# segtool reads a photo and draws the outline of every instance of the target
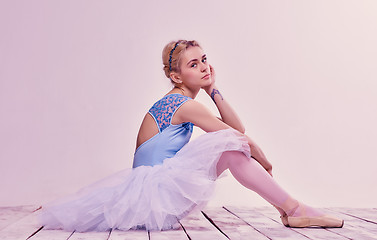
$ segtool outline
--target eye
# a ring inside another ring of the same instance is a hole
[[[202,59],[202,62],[206,62],[207,61],[207,57],[206,57]]]
[[[194,63],[190,66],[193,67],[197,65],[198,64]]]

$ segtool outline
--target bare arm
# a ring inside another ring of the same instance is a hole
[[[219,119],[211,113],[211,111],[202,104],[194,100],[189,100],[180,107],[175,114],[175,118],[177,119],[177,123],[190,122],[201,129],[206,132],[211,132],[229,128],[231,128],[230,126]]]
[[[222,121],[231,127],[243,133],[247,138],[250,146],[251,152],[251,156],[256,160],[272,175],[272,166],[270,162],[269,162],[261,149],[251,138],[244,134],[245,133],[245,128],[238,116],[232,107],[228,103],[221,94],[217,87],[216,88],[215,81],[216,75],[213,67],[210,65],[211,74],[212,79],[212,83],[210,86],[203,88],[212,99],[216,105],[219,111],[222,118],[221,121]]]
[[[241,133],[245,133],[245,128],[240,119],[234,110],[229,104],[223,97],[218,89],[215,84],[215,79],[216,75],[213,67],[210,64],[212,83],[210,86],[203,88],[212,99],[216,105],[219,112],[221,116],[221,120],[233,128],[241,132]]]
[[[196,126],[207,132],[217,131],[223,129],[232,128],[228,124],[220,120],[214,115],[202,104],[194,100],[189,100],[180,107],[175,114],[175,118],[180,122],[191,122]],[[248,140],[251,152],[251,156],[256,160],[271,174],[272,166],[266,158],[262,151],[256,143],[249,137],[243,133],[239,133],[245,136]]]
[[[258,161],[266,170],[272,177],[272,164],[269,162],[261,149],[249,136],[245,135],[247,137],[251,152],[251,157]]]

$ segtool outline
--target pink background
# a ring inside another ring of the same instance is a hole
[[[264,150],[274,167],[274,176],[293,196],[313,206],[335,206],[376,207],[377,160],[375,155],[377,139],[377,1],[301,1],[132,1],[40,1],[0,1],[0,184],[0,205],[40,204],[76,191],[84,186],[121,169],[131,167],[137,132],[144,114],[156,100],[163,96],[170,88],[169,80],[164,77],[162,69],[161,52],[167,42],[181,38],[198,40],[202,45],[217,73],[217,81],[222,93],[234,107],[244,122],[248,133]],[[232,204],[252,206],[268,204],[255,194],[243,188],[230,176],[219,181],[216,198],[209,204],[215,205]],[[197,98],[216,112],[214,105],[205,94],[201,93]],[[202,133],[196,129],[194,137]]]

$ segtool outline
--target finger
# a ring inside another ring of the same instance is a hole
[[[210,72],[213,77],[215,75],[215,71],[214,71],[213,67],[210,67]]]

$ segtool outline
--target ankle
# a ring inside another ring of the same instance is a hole
[[[324,215],[325,214],[321,211],[315,208],[309,206],[300,202],[298,202],[297,206],[289,211],[288,216],[297,217],[315,217]]]
[[[292,216],[296,215],[298,208],[299,210],[300,204],[296,199],[295,202],[293,206],[294,207],[289,208],[288,212],[287,210],[286,212],[288,216]]]
[[[285,216],[286,214],[286,212],[281,208],[275,205],[273,205],[278,211],[279,212],[281,216]]]

